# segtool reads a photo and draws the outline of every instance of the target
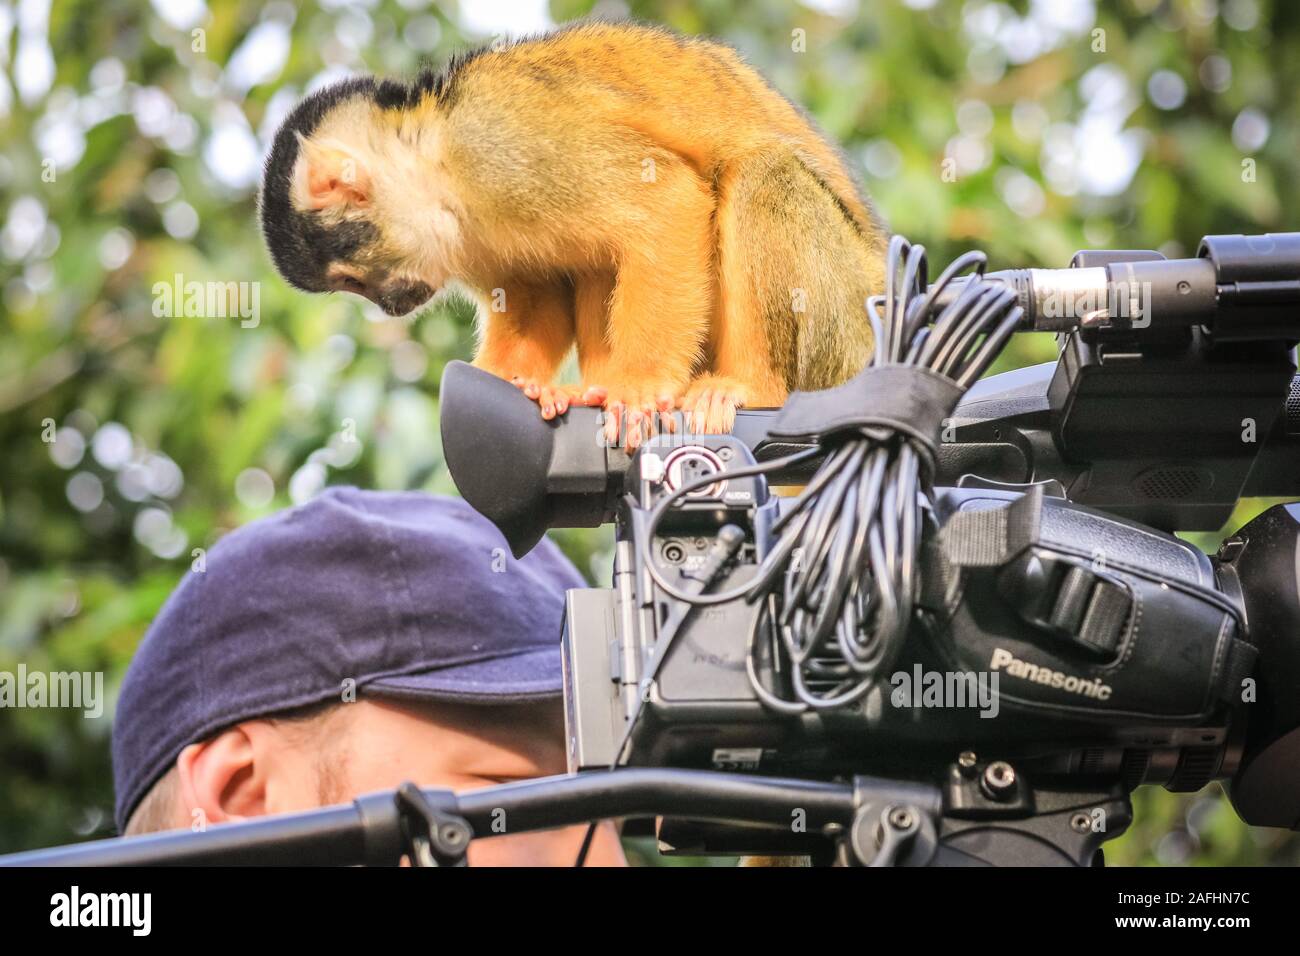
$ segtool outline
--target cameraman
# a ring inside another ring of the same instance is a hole
[[[521,561],[513,560],[495,529],[461,500],[418,493],[386,493],[334,487],[310,502],[251,524],[225,537],[181,583],[154,620],[128,670],[117,706],[112,741],[118,827],[128,835],[178,828],[193,828],[340,803],[411,780],[424,787],[462,790],[565,772],[559,636],[566,588],[584,585],[574,566],[546,539]],[[586,827],[511,835],[506,819],[504,835],[472,842],[468,857],[474,865],[573,865]],[[598,827],[587,865],[626,865],[616,830],[609,822]]]

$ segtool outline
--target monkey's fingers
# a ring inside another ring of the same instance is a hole
[[[629,407],[625,413],[624,442],[625,449],[629,455],[633,454],[647,436],[646,431],[650,426],[650,421],[641,408],[635,407]]]
[[[542,384],[535,379],[518,376],[514,376],[509,380],[519,388],[528,398],[537,401],[541,393]]]
[[[541,409],[543,419],[550,420],[565,413],[571,405],[577,403],[578,389],[573,386],[545,386],[540,391],[537,399]]]
[[[606,440],[612,446],[621,445],[629,455],[633,454],[648,437],[653,434],[654,424],[651,410],[645,407],[621,401],[616,401],[606,405],[605,430]]]
[[[590,390],[576,385],[547,385],[534,380],[515,375],[511,380],[527,397],[538,403],[544,420],[550,420],[565,413],[571,405],[583,405],[592,403],[586,399]]]
[[[591,385],[584,388],[580,387],[577,391],[577,396],[573,403],[591,407],[598,407],[604,405],[609,393],[604,387]]]
[[[620,443],[623,428],[624,408],[622,402],[613,402],[605,405],[602,422],[603,426],[605,444],[610,447],[617,447]]]
[[[651,393],[642,393],[638,396],[639,402],[629,413],[629,423],[626,431],[627,447],[629,454],[651,437],[660,434],[677,432],[677,424],[672,412],[676,403],[671,393],[661,392],[657,394]]]
[[[737,409],[744,404],[746,396],[743,388],[734,386],[722,379],[700,380],[688,393],[683,402],[689,429],[698,434],[720,434],[729,432],[734,424]]]
[[[656,401],[657,421],[660,433],[670,434],[678,432],[678,417],[675,410],[677,403],[674,397],[670,394],[661,394]]]
[[[634,453],[644,442],[657,433],[656,411],[654,407],[643,404],[629,409],[626,415],[625,442],[625,449],[629,455]]]
[[[649,438],[663,431],[675,430],[675,426],[668,414],[672,406],[672,399],[667,396],[652,398],[642,392],[631,392],[606,401],[603,424],[605,441],[611,447],[622,446],[628,454],[632,454]]]

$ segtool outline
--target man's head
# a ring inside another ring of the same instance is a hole
[[[350,704],[328,704],[293,713],[244,722],[184,748],[174,764],[139,805],[127,827],[126,835],[239,821],[262,815],[296,812],[349,801],[363,793],[394,789],[409,779],[425,787],[460,791],[565,772],[562,716],[557,702],[495,706],[444,704],[415,705],[389,701],[363,700]],[[547,832],[497,836],[470,844],[469,855],[472,865],[547,866],[573,864],[586,828],[573,827]],[[615,830],[607,827],[599,833],[588,857],[588,865],[617,865],[624,862]]]
[[[294,286],[308,292],[345,291],[366,297],[391,315],[402,315],[424,304],[446,283],[460,232],[458,205],[441,174],[438,157],[439,99],[447,83],[444,74],[423,73],[412,85],[361,76],[336,83],[308,95],[282,122],[266,161],[260,203],[263,233],[277,270]]]
[[[427,787],[466,789],[565,771],[559,644],[564,588],[582,585],[580,576],[548,541],[519,562],[511,558],[495,529],[459,499],[332,489],[308,503],[228,534],[185,579],[160,612],[128,671],[119,700],[113,742],[118,824],[129,833],[220,823],[338,803],[410,780]],[[498,836],[471,846],[471,862],[571,863],[582,839],[578,831]],[[622,860],[615,835],[607,828],[593,847],[592,862]]]

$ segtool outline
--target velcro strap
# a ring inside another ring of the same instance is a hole
[[[1048,622],[1052,627],[1072,633],[1077,632],[1082,623],[1097,581],[1096,575],[1084,567],[1072,566],[1064,573],[1056,595],[1056,601],[1049,613]]]
[[[865,427],[886,427],[915,439],[932,468],[937,441],[945,420],[952,414],[965,391],[954,382],[930,369],[909,365],[867,366],[849,381],[839,386],[821,391],[796,391],[791,394],[769,428],[768,438],[803,442],[822,441],[839,432],[857,431]]]
[[[960,567],[994,567],[1002,565],[1038,540],[1040,527],[1043,493],[1042,485],[1035,485],[1006,507],[959,511],[950,517],[939,532],[939,543],[944,557],[950,564]]]
[[[1133,604],[1132,598],[1124,588],[1104,579],[1099,579],[1086,569],[1076,568],[1067,577],[1073,577],[1077,571],[1087,576],[1087,587],[1078,589],[1085,596],[1086,604],[1081,603],[1082,614],[1073,625],[1065,623],[1064,615],[1060,615],[1065,594],[1065,585],[1058,597],[1057,610],[1062,622],[1060,626],[1080,644],[1103,655],[1113,655],[1118,648]],[[1076,599],[1072,592],[1070,600]]]
[[[937,537],[927,535],[923,540],[921,551],[921,584],[917,602],[921,607],[934,611],[943,611],[947,605],[948,600],[959,580],[961,571],[945,559],[942,548]]]

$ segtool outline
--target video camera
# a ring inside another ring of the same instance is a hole
[[[869,772],[879,779],[929,787],[938,822],[923,854],[951,861],[1086,863],[1129,823],[1128,791],[1146,782],[1188,792],[1225,778],[1237,811],[1249,824],[1294,827],[1300,820],[1300,645],[1291,636],[1299,616],[1300,508],[1277,504],[1240,529],[1213,560],[1170,532],[1220,528],[1241,496],[1300,496],[1300,386],[1293,355],[1300,332],[1300,233],[1205,237],[1195,258],[1169,261],[1156,252],[1079,252],[1068,269],[983,273],[982,256],[964,257],[928,286],[923,252],[895,238],[886,297],[876,303],[877,361],[850,384],[822,393],[796,393],[781,411],[740,411],[731,435],[657,435],[631,456],[602,442],[599,411],[579,408],[548,424],[513,386],[461,363],[449,364],[442,383],[443,450],[460,493],[499,527],[518,556],[551,527],[616,526],[613,586],[570,591],[563,640],[571,772],[630,766],[708,769],[831,781]],[[720,825],[670,817],[659,824],[660,845],[669,852],[810,852],[811,842],[784,828]],[[1058,332],[1059,361],[976,381],[1011,330]],[[888,840],[878,825],[860,859],[873,857]]]

